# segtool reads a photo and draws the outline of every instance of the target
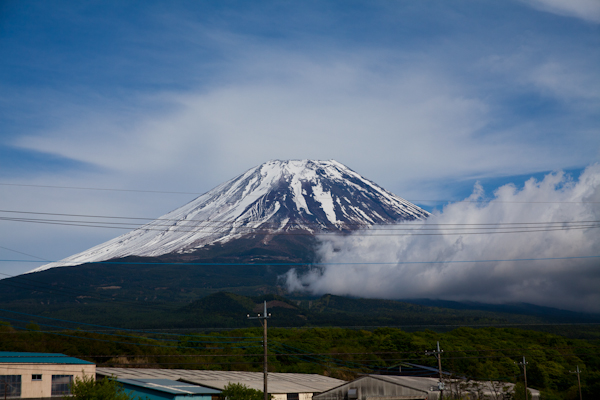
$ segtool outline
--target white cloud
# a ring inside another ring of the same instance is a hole
[[[478,177],[495,177],[582,166],[598,160],[600,141],[595,122],[599,83],[588,33],[580,35],[581,47],[549,40],[543,26],[494,24],[498,30],[483,29],[466,37],[452,29],[399,30],[373,29],[364,42],[348,35],[351,31],[281,31],[282,37],[225,30],[177,15],[161,29],[135,33],[133,42],[145,44],[121,55],[105,53],[96,67],[111,72],[96,84],[78,79],[60,81],[55,85],[5,90],[5,104],[18,104],[18,131],[10,144],[66,157],[102,167],[92,172],[68,170],[60,175],[34,170],[28,178],[14,176],[15,181],[32,184],[203,192],[249,168],[273,158],[336,159],[404,198],[447,198],[449,182]],[[74,210],[92,214],[158,216],[183,204],[188,198],[150,195],[133,197],[85,195],[81,192],[64,192],[60,195],[32,197],[20,189],[3,192],[3,208],[58,212]],[[95,234],[65,237],[64,246],[38,246],[37,255],[60,259],[101,242]],[[534,91],[573,104],[527,109],[512,97],[516,91],[530,97]],[[28,230],[6,230],[1,234],[19,250],[19,241],[27,244]],[[492,62],[501,74],[490,74],[490,65],[478,61],[492,59],[491,54],[502,55]],[[139,71],[144,87],[131,83],[131,71]],[[167,82],[187,89],[155,92]],[[155,53],[149,58],[139,58],[141,49]],[[151,69],[153,58],[163,67]],[[111,70],[114,65],[136,67]]]
[[[559,15],[575,17],[600,24],[600,2],[596,0],[519,0],[522,2],[529,5],[534,8]]]
[[[496,190],[493,201],[483,204],[474,201],[482,195],[477,187],[470,199],[449,205],[422,224],[410,224],[411,228],[433,228],[432,234],[444,233],[448,225],[438,226],[433,224],[504,224],[557,222],[594,221],[582,229],[562,230],[547,230],[539,232],[465,235],[395,236],[379,236],[383,231],[362,232],[348,237],[323,237],[319,253],[325,266],[300,276],[291,271],[286,278],[289,290],[303,290],[317,294],[328,293],[380,298],[434,298],[454,300],[468,300],[497,303],[508,302],[527,302],[561,308],[600,312],[600,258],[476,263],[460,261],[495,260],[600,256],[600,164],[595,164],[587,168],[576,182],[561,172],[547,175],[542,181],[528,180],[522,190],[508,184]],[[437,263],[402,264],[404,262],[429,262]]]
[[[528,77],[529,81],[542,90],[562,99],[571,100],[581,100],[589,102],[592,101],[596,106],[600,99],[600,80],[598,74],[591,74],[587,71],[572,65],[568,65],[564,62],[548,61],[532,69]]]
[[[501,170],[505,175],[551,169],[556,165],[576,165],[581,162],[581,152],[564,151],[549,143],[532,143],[522,126],[488,135],[478,135],[494,117],[489,114],[489,104],[467,89],[457,80],[432,65],[430,60],[417,59],[402,63],[384,53],[338,54],[330,58],[265,52],[259,61],[255,55],[242,61],[244,72],[238,81],[191,93],[165,93],[159,96],[168,112],[128,112],[129,121],[123,126],[123,115],[97,112],[83,115],[54,130],[19,138],[17,145],[98,165],[110,171],[128,176],[129,181],[170,180],[184,183],[189,187],[205,190],[253,166],[274,158],[297,158],[336,159],[394,191],[419,181],[479,175]],[[252,71],[253,79],[244,79],[248,71]],[[568,141],[574,145],[581,145],[582,141]]]
[[[566,104],[573,104],[577,107],[587,109],[586,105],[595,109],[600,101],[600,77],[596,71],[596,66],[594,62],[571,59],[567,54],[563,54],[559,57],[551,54],[542,54],[530,48],[526,48],[503,56],[495,55],[486,58],[482,61],[481,65],[526,89],[544,96],[558,100]]]

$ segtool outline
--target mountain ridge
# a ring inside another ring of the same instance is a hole
[[[272,160],[251,169],[157,219],[123,235],[57,262],[44,265],[31,271],[37,272],[56,267],[77,265],[131,256],[156,257],[168,254],[189,255],[208,247],[225,244],[243,238],[258,239],[266,248],[274,237],[285,235],[300,235],[313,236],[321,233],[348,232],[377,224],[388,224],[427,218],[430,214],[426,211],[380,187],[337,161],[293,160]]]

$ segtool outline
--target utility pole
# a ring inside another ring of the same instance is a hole
[[[440,350],[439,340],[437,343],[437,350],[431,351],[426,351],[425,354],[428,355],[432,355],[432,354],[436,356],[438,363],[439,378],[438,387],[440,391],[440,400],[443,398],[444,383],[442,379],[443,378],[441,364],[441,354],[444,350]]]
[[[575,373],[577,374],[578,384],[579,392],[579,396],[580,400],[582,400],[581,384],[580,381],[580,371],[578,366],[577,364],[576,371],[570,371],[570,373]]]
[[[264,400],[269,400],[268,395],[268,372],[267,341],[267,319],[271,317],[270,313],[267,314],[267,308],[266,301],[264,301],[264,309],[263,316],[259,313],[257,317],[250,317],[250,314],[246,315],[248,319],[258,319],[263,327],[263,336],[264,358]]]
[[[526,371],[526,367],[527,363],[525,360],[525,356],[523,356],[523,361],[518,364],[523,366],[524,376],[524,383],[525,389],[524,387],[525,393],[525,399],[528,400],[529,400],[528,393],[527,382]]]

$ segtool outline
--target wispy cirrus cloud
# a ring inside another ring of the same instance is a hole
[[[77,6],[39,3],[29,8],[11,2],[0,38],[0,105],[0,142],[5,153],[1,170],[5,180],[30,184],[203,192],[249,168],[273,158],[336,159],[392,191],[408,199],[453,199],[474,181],[566,168],[578,169],[598,160],[600,148],[597,114],[599,45],[589,23],[573,18],[556,25],[554,17],[514,2],[499,5],[488,2],[469,1],[462,3],[353,2],[251,3],[179,3],[167,6],[157,1],[141,8],[125,4],[82,3]],[[13,189],[2,192],[2,207],[57,212],[68,210],[83,214],[159,216],[190,199],[142,195]],[[105,232],[42,234],[14,224],[0,236],[18,250],[34,236],[39,244],[37,254],[49,258],[63,258],[110,238]]]
[[[530,6],[540,10],[560,15],[580,18],[584,20],[596,23],[600,23],[600,3],[595,0],[519,0],[522,2]]]

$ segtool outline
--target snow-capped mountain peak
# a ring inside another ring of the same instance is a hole
[[[36,272],[59,266],[68,266],[132,256],[155,257],[173,253],[188,254],[207,246],[226,243],[244,237],[261,237],[265,239],[280,234],[301,231],[310,234],[337,231],[349,231],[377,224],[383,224],[427,218],[429,213],[378,186],[337,161],[291,160],[272,160],[254,168],[220,185],[183,206],[137,229],[59,262],[45,265],[31,271]]]

